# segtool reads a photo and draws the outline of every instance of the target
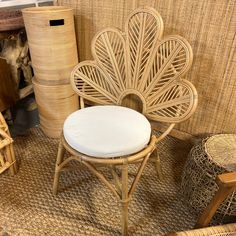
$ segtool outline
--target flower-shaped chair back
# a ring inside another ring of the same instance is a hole
[[[191,66],[192,60],[192,51],[188,42],[183,38],[179,36],[168,36],[162,40],[163,26],[163,22],[161,17],[157,11],[152,8],[147,7],[143,8],[139,8],[130,14],[125,24],[125,31],[123,32],[116,28],[107,28],[97,33],[92,42],[92,53],[95,60],[82,62],[72,71],[71,78],[71,82],[74,89],[82,98],[86,99],[98,104],[113,104],[122,105],[123,100],[130,95],[136,95],[142,103],[142,113],[148,118],[152,120],[170,123],[177,123],[182,121],[188,119],[195,109],[197,104],[197,93],[195,87],[188,81],[182,78]]]

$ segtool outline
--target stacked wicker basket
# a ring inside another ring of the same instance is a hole
[[[78,98],[71,88],[69,81],[71,71],[78,62],[76,40],[75,36],[73,10],[69,8],[56,6],[50,7],[40,7],[28,8],[23,10],[23,16],[28,39],[34,73],[34,78],[33,82],[36,101],[38,105],[41,128],[47,136],[55,138],[59,137],[61,132],[64,120],[69,114],[78,109]]]

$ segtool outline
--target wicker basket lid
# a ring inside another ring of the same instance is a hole
[[[215,135],[211,137],[207,140],[205,144],[205,148],[206,152],[211,159],[220,166],[224,168],[230,172],[231,171],[236,171],[236,135],[234,134],[218,134],[220,135]]]

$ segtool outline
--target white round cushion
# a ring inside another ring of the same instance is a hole
[[[125,107],[109,105],[105,105],[103,106],[95,106],[81,109],[68,116],[64,123],[63,131],[65,139],[71,147],[79,152],[90,156],[103,158],[124,156],[140,151],[147,145],[150,139],[151,131],[151,125],[145,116],[134,110]]]

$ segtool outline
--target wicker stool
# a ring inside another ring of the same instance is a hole
[[[182,177],[181,191],[182,191],[185,202],[199,215],[204,210],[211,200],[218,188],[217,184],[215,183],[215,179],[217,175],[222,173],[236,171],[236,135],[230,134],[219,134],[203,140],[198,144],[192,148],[185,166]],[[226,219],[229,217],[236,217],[236,192],[235,192],[225,200],[220,206],[216,214],[216,218],[221,220]]]

